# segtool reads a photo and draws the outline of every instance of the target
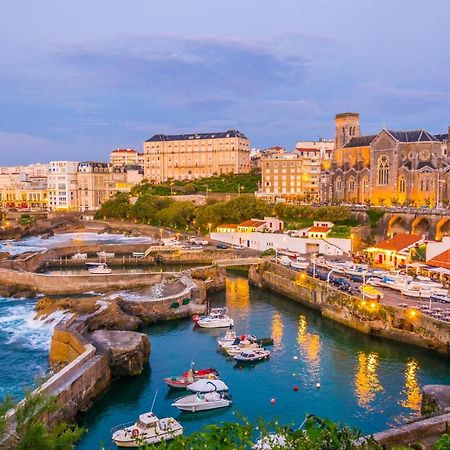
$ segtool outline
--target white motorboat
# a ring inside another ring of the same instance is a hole
[[[88,255],[86,254],[88,253],[76,253],[70,258],[73,260],[86,260]]]
[[[412,277],[402,275],[387,275],[378,280],[376,285],[379,286],[401,291],[401,290],[406,288],[411,281]]]
[[[111,274],[112,270],[105,263],[101,263],[95,267],[88,269],[90,274]]]
[[[401,287],[400,292],[404,295],[410,297],[426,299],[430,298],[433,292],[431,289],[425,288],[420,285],[412,283],[411,283],[406,286],[407,287]]]
[[[234,324],[234,320],[227,315],[228,309],[226,308],[213,308],[207,316],[199,317],[195,317],[194,320],[200,327],[207,328],[217,328],[232,327]]]
[[[448,294],[444,295],[433,292],[433,293],[431,296],[431,300],[434,301],[444,303],[450,303],[450,296],[449,298]]]
[[[242,340],[244,341],[239,341],[236,345],[232,345],[227,347],[224,347],[224,351],[230,356],[233,356],[238,355],[244,351],[251,350],[255,350],[261,348],[261,347],[258,343],[249,341],[250,340]]]
[[[238,355],[235,355],[234,358],[237,362],[254,362],[269,358],[270,354],[270,351],[263,348],[259,348],[261,349],[251,350],[246,350],[242,352]]]
[[[290,262],[291,267],[295,269],[306,270],[309,266],[309,261],[302,257],[297,257],[295,260]]]
[[[219,392],[228,391],[228,387],[222,380],[216,379],[217,380],[200,379],[188,385],[186,388],[191,391],[197,393]]]
[[[443,284],[439,282],[434,281],[427,277],[422,276],[418,276],[412,281],[415,283],[419,284],[424,287],[427,288],[431,288],[429,289],[436,290],[443,289]]]
[[[289,267],[291,266],[292,262],[291,258],[289,256],[283,255],[281,255],[276,258],[276,262],[284,266]]]
[[[120,425],[111,430],[113,442],[119,447],[132,448],[136,448],[141,447],[146,444],[150,445],[159,443],[170,440],[183,433],[183,427],[173,418],[167,418],[159,419],[151,412],[140,415],[138,421],[134,423]]]
[[[232,403],[231,397],[228,393],[224,392],[210,392],[205,394],[199,393],[182,397],[177,400],[171,405],[183,411],[187,411],[194,412],[203,411],[226,407],[230,406]]]
[[[223,347],[228,346],[233,344],[237,338],[239,338],[234,330],[228,330],[225,335],[225,336],[218,338],[217,337],[217,342],[220,347]]]

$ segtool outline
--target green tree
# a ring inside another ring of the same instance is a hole
[[[25,227],[29,227],[34,224],[35,220],[35,218],[29,214],[22,214],[18,220],[18,222],[21,226]]]
[[[130,210],[129,195],[125,193],[118,193],[113,197],[104,202],[101,207],[96,213],[95,216],[97,219],[106,218],[124,219],[127,218]]]
[[[156,223],[156,214],[160,211],[170,206],[174,201],[169,197],[164,197],[156,196],[146,193],[138,197],[134,205],[131,206],[129,213],[129,217],[143,223]]]
[[[195,207],[193,203],[189,201],[185,201],[181,202],[174,202],[170,204],[167,208],[163,209],[156,213],[155,218],[155,222],[158,224],[179,229],[185,228],[190,225],[194,217]]]

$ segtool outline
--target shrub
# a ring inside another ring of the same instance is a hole
[[[178,308],[180,306],[179,302],[174,302],[172,303],[171,303],[170,307],[174,309]]]

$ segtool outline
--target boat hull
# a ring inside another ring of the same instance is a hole
[[[139,436],[138,439],[122,438],[112,438],[115,445],[121,448],[141,448],[144,443],[150,445],[154,444],[158,444],[164,441],[168,441],[173,439],[177,436],[181,436],[183,432],[183,428],[181,426],[177,429],[175,429],[159,435],[150,437]]]
[[[227,407],[231,405],[233,401],[226,399],[221,399],[216,401],[208,402],[195,402],[195,395],[191,396],[185,397],[176,401],[171,405],[182,411],[193,412],[193,413],[198,412],[212,410]],[[190,397],[194,397],[191,401]]]
[[[201,319],[197,321],[198,326],[202,327],[203,328],[227,328],[234,325],[233,319],[225,320],[213,320],[211,321]]]

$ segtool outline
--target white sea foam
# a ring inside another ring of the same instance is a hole
[[[4,341],[4,345],[12,345],[32,349],[48,349],[54,326],[67,315],[61,311],[57,311],[42,319],[35,319],[34,302],[30,300],[6,299],[0,299],[0,336]]]

